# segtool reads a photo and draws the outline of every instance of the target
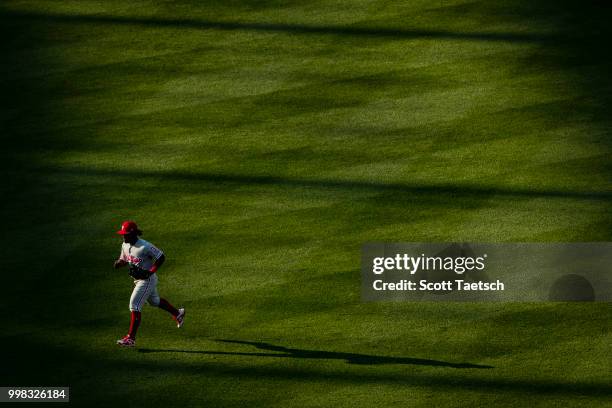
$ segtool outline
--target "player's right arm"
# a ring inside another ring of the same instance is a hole
[[[115,270],[116,269],[126,266],[128,263],[126,255],[124,254],[123,247],[122,248],[119,258],[115,261],[114,266]]]
[[[117,269],[125,266],[129,263],[128,262],[122,259],[117,259],[114,264],[114,268]]]

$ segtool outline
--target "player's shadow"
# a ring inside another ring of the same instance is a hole
[[[219,342],[240,344],[253,346],[260,350],[272,351],[277,353],[239,352],[195,350],[165,349],[152,349],[142,348],[137,350],[142,353],[180,353],[214,355],[228,355],[262,357],[306,359],[316,359],[343,360],[347,363],[352,364],[368,365],[399,364],[416,365],[455,368],[464,368],[484,369],[493,368],[493,366],[467,363],[456,363],[427,359],[423,359],[407,357],[396,357],[380,356],[364,354],[300,349],[284,347],[262,342],[257,342],[220,339]]]

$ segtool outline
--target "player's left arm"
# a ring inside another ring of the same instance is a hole
[[[162,253],[157,259],[152,266],[150,270],[151,273],[153,273],[157,271],[162,265],[165,261],[165,255]]]
[[[149,257],[153,262],[152,266],[149,270],[150,273],[155,273],[162,265],[165,261],[165,256],[163,252],[158,248],[156,246],[149,243],[147,248],[147,252],[145,256]]]

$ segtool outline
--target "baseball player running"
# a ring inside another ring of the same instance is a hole
[[[160,297],[157,290],[157,271],[165,261],[165,256],[162,251],[147,241],[138,237],[143,233],[134,221],[125,221],[117,233],[123,236],[123,242],[120,255],[114,264],[115,269],[128,266],[130,275],[134,280],[134,287],[130,300],[129,306],[131,313],[131,321],[128,334],[116,343],[121,346],[130,347],[135,346],[136,334],[141,321],[141,310],[146,300],[150,305],[158,307],[170,313],[176,322],[178,328],[182,327],[185,315],[185,308],[176,309],[165,299]]]

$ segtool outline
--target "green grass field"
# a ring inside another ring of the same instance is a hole
[[[361,303],[360,297],[360,249],[363,242],[442,241],[519,242],[612,241],[612,59],[610,52],[612,8],[601,0],[391,1],[6,1],[0,3],[0,110],[2,219],[1,386],[70,385],[73,406],[208,406],[317,407],[426,406],[601,407],[612,403],[611,312],[610,303],[570,304]],[[118,349],[114,342],[128,331],[131,282],[125,271],[112,270],[122,240],[115,233],[123,219],[136,219],[147,238],[165,251],[169,260],[159,273],[161,294],[188,311],[185,327],[178,331],[166,313],[146,305],[136,350]],[[461,368],[461,362],[494,368]]]

